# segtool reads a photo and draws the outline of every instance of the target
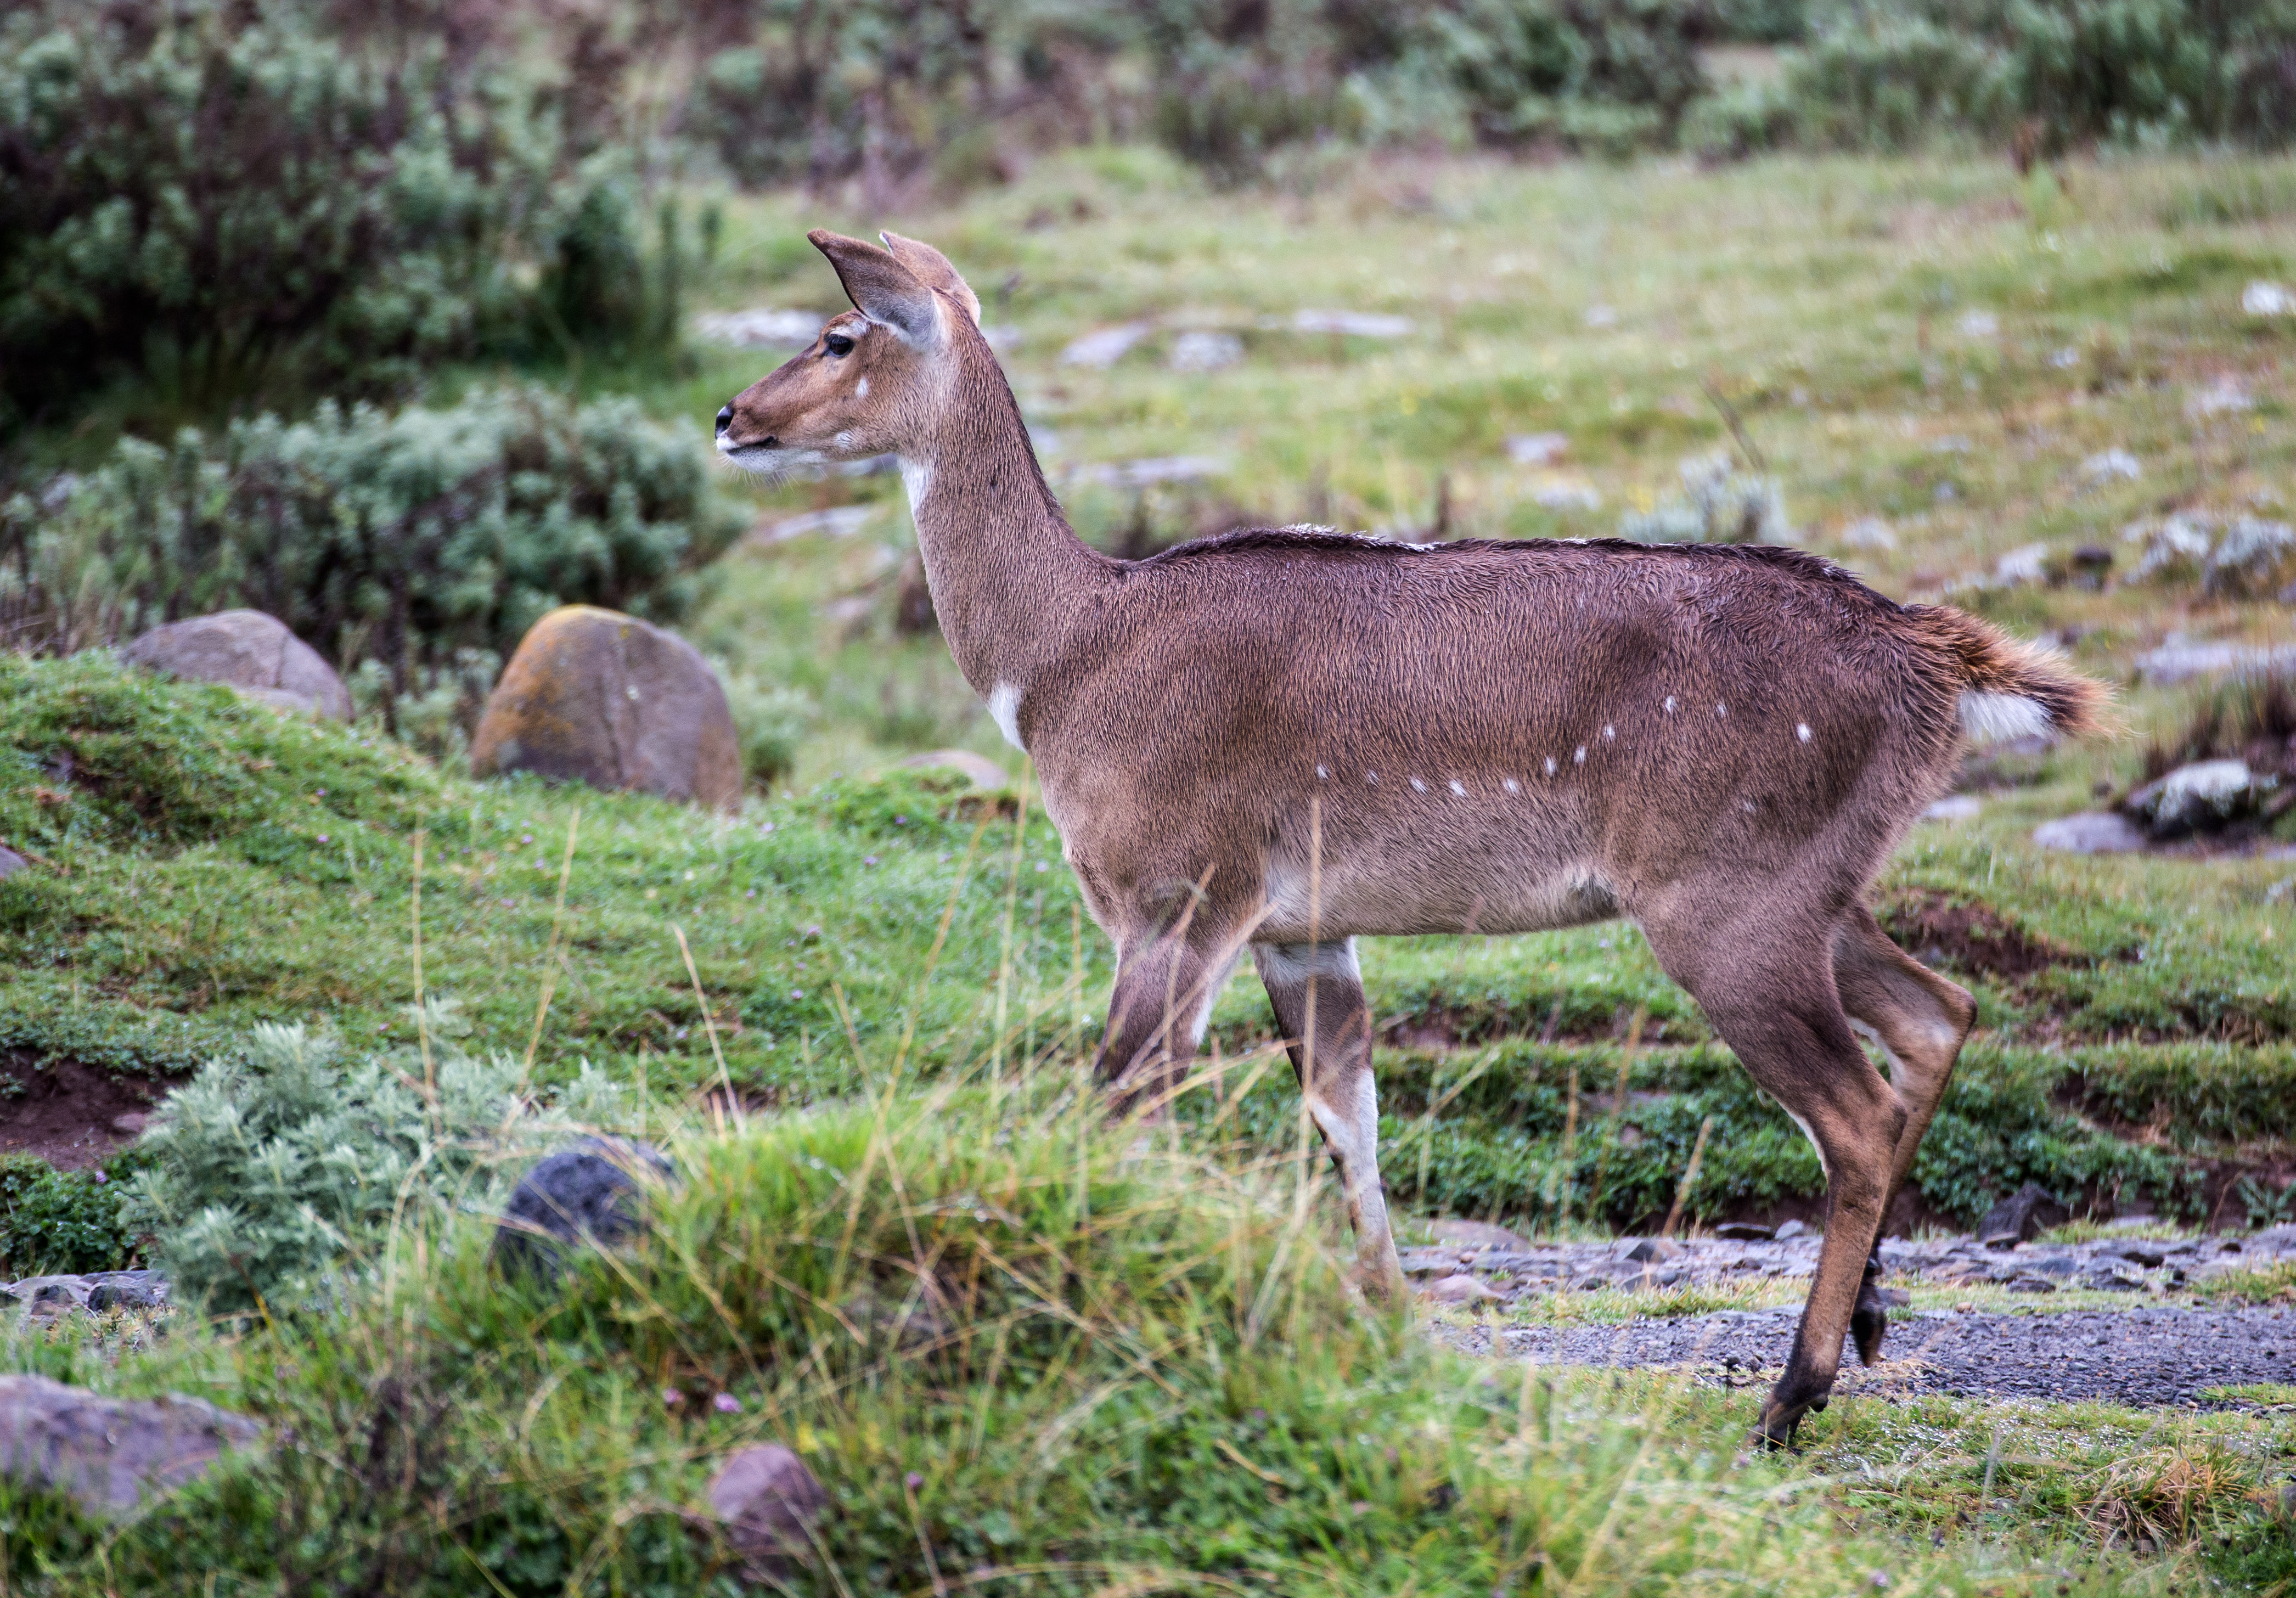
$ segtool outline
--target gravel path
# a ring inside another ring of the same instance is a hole
[[[2296,1313],[2272,1307],[2210,1310],[2142,1307],[2121,1312],[2074,1311],[2030,1315],[1901,1311],[1892,1314],[1884,1364],[1867,1371],[1846,1348],[1839,1392],[2012,1397],[2062,1402],[2096,1399],[2138,1406],[2198,1405],[2202,1389],[2258,1382],[2296,1383]],[[1432,1329],[1439,1340],[1464,1352],[1574,1364],[1687,1367],[1719,1385],[1765,1385],[1776,1375],[1788,1352],[1800,1310],[1784,1309],[1570,1327],[1443,1326]]]

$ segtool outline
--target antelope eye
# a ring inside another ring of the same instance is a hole
[[[854,348],[854,340],[843,333],[829,333],[824,340],[825,351],[831,356],[841,357],[849,354]]]

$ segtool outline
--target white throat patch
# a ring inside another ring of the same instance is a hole
[[[930,463],[914,461],[904,456],[898,462],[911,506],[913,523],[921,520],[922,507],[931,486],[932,468]]]
[[[999,682],[994,685],[988,697],[988,707],[992,718],[1007,742],[1016,749],[1026,752],[1018,725],[1018,716],[1022,696],[1021,688],[1009,683]]]

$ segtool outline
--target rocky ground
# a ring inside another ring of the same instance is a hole
[[[2077,1244],[1998,1240],[1989,1248],[1974,1235],[1883,1242],[1882,1256],[1899,1300],[1882,1364],[1865,1371],[1845,1352],[1842,1391],[1890,1394],[1932,1392],[2165,1405],[2207,1403],[2209,1389],[2296,1381],[2296,1318],[2282,1307],[2213,1307],[2178,1299],[2178,1291],[2213,1276],[2296,1260],[2296,1225],[2251,1234],[2161,1238],[2115,1233]],[[1557,1291],[1651,1291],[1804,1278],[1814,1273],[1820,1237],[1789,1223],[1784,1234],[1534,1245],[1493,1226],[1447,1222],[1437,1244],[1403,1250],[1404,1263],[1429,1299],[1521,1315]],[[1784,1364],[1800,1310],[1794,1307],[1666,1317],[1637,1316],[1620,1323],[1437,1325],[1433,1336],[1466,1352],[1566,1364],[1684,1367],[1723,1386],[1767,1384]],[[2081,1309],[2045,1315],[1905,1308],[1907,1285],[1989,1285],[2038,1296],[2072,1287],[2128,1294],[2128,1310]]]

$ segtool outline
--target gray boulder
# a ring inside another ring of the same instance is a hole
[[[2253,813],[2277,780],[2258,777],[2242,759],[2225,758],[2199,761],[2177,769],[2132,792],[2123,807],[2156,839],[2169,839],[2218,828]]]
[[[28,1487],[66,1494],[91,1515],[108,1518],[130,1513],[148,1496],[168,1491],[201,1476],[224,1452],[253,1448],[262,1442],[263,1430],[257,1422],[193,1398],[121,1399],[100,1396],[36,1376],[0,1376],[0,1475]]]
[[[254,610],[234,610],[168,623],[144,632],[124,648],[120,655],[127,663],[188,680],[221,683],[280,709],[348,721],[355,716],[350,694],[325,660],[276,619]]]
[[[471,745],[472,770],[482,777],[528,770],[553,781],[575,780],[605,791],[631,790],[726,811],[739,809],[745,783],[740,746],[723,686],[707,660],[686,641],[638,619],[594,607],[575,605],[551,611],[527,632],[490,697]]]
[[[809,1561],[816,1523],[830,1506],[829,1495],[797,1455],[784,1446],[767,1444],[746,1448],[732,1456],[713,1479],[708,1491],[709,1502],[732,1547],[741,1556],[744,1578],[758,1584],[786,1584],[798,1566]]]
[[[4,846],[0,846],[0,881],[4,881],[20,872],[28,868],[30,863],[25,856]]]
[[[593,1137],[540,1160],[520,1181],[504,1209],[493,1246],[494,1259],[505,1273],[554,1280],[564,1265],[566,1245],[614,1248],[635,1239],[644,1230],[643,1188],[674,1179],[676,1168],[664,1153],[649,1144]]]

